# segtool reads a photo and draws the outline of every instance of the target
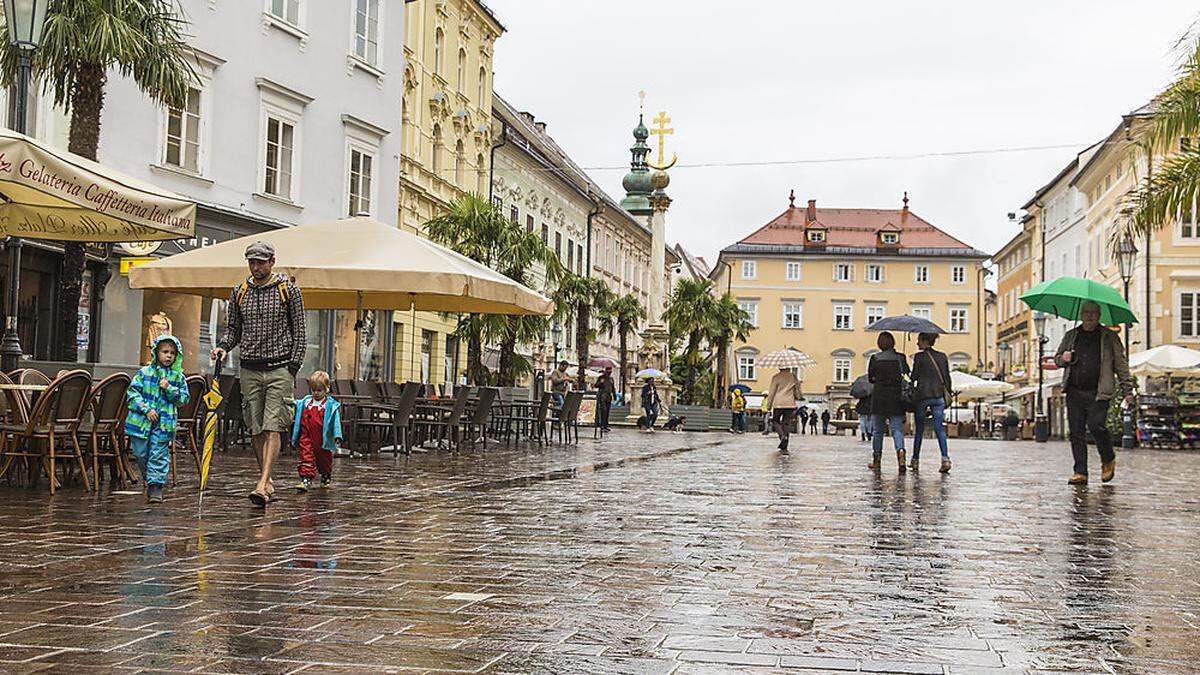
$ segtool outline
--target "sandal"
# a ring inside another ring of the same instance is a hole
[[[261,508],[266,506],[270,499],[269,495],[265,495],[256,491],[252,491],[248,496],[249,500],[256,506]]]

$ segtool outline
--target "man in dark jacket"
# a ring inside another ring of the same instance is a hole
[[[615,393],[615,387],[611,367],[605,367],[602,373],[596,382],[597,392],[596,424],[603,431],[609,431],[609,421],[610,409]]]
[[[831,415],[828,408],[821,413],[822,433],[824,435],[828,435],[829,431],[829,426],[831,418]]]
[[[1080,309],[1081,324],[1064,335],[1054,360],[1063,370],[1063,380],[1065,387],[1070,442],[1074,461],[1074,471],[1068,482],[1075,485],[1088,483],[1086,432],[1090,431],[1095,440],[1102,462],[1102,481],[1109,482],[1115,476],[1115,454],[1107,424],[1107,415],[1110,399],[1119,392],[1132,403],[1133,383],[1124,349],[1118,334],[1099,325],[1100,306],[1093,302],[1085,302]]]
[[[304,307],[300,289],[282,275],[273,274],[275,251],[270,243],[257,241],[244,251],[251,276],[230,293],[226,331],[210,354],[218,362],[225,358],[228,351],[240,346],[240,379],[244,423],[250,432],[261,470],[260,480],[248,497],[257,506],[265,506],[275,492],[270,473],[280,451],[280,434],[291,431],[295,377],[303,362],[306,346]]]

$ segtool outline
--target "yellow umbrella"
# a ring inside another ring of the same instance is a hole
[[[469,313],[550,315],[554,309],[551,300],[487,267],[438,244],[367,217],[353,218],[296,226],[250,236],[159,259],[130,270],[131,288],[150,288],[223,299],[248,276],[244,253],[246,245],[259,239],[275,245],[278,271],[292,278],[303,291],[306,309],[346,309],[415,310]]]
[[[175,194],[122,174],[100,164],[71,153],[54,149],[30,137],[5,129],[0,129],[0,235],[24,238],[97,242],[125,242],[187,238],[194,235],[196,204]]]
[[[217,426],[219,415],[219,408],[223,400],[219,382],[221,363],[217,361],[209,390],[204,394],[203,401],[206,411],[203,433],[202,449],[199,466],[199,489],[200,493],[198,511],[202,511],[202,501],[207,482],[214,450]]]

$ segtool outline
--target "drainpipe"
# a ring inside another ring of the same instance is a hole
[[[492,204],[494,188],[494,178],[495,156],[496,150],[507,144],[507,135],[508,125],[502,118],[500,121],[501,127],[500,142],[492,145],[490,151],[489,179],[488,186],[488,202]]]
[[[593,220],[602,210],[600,201],[593,192],[589,186],[587,193],[587,197],[593,204],[593,209],[588,213],[587,220],[585,270],[585,277],[592,277],[592,271],[593,228]]]

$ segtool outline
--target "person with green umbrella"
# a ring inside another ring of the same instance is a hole
[[[1118,334],[1101,326],[1102,305],[1094,300],[1082,300],[1078,305],[1081,324],[1065,333],[1055,356],[1055,363],[1063,369],[1070,442],[1074,463],[1073,474],[1068,482],[1073,485],[1087,484],[1088,480],[1086,435],[1089,430],[1095,440],[1102,462],[1102,482],[1110,482],[1115,474],[1116,458],[1107,424],[1109,402],[1119,388],[1128,401],[1132,402],[1133,383],[1124,349]]]

